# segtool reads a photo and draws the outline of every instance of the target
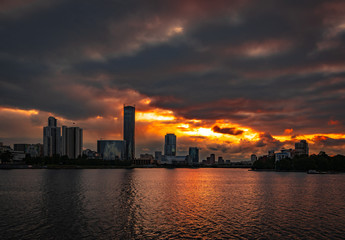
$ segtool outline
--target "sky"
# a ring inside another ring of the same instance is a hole
[[[58,120],[58,125],[77,126],[84,128],[84,148],[96,149],[96,143],[98,139],[122,140],[123,104],[136,106],[136,155],[163,150],[165,133],[177,134],[177,151],[179,155],[186,155],[189,147],[199,147],[202,160],[211,153],[233,161],[248,160],[251,154],[264,155],[270,149],[294,148],[294,143],[302,139],[309,141],[310,153],[317,153],[322,150],[331,155],[345,153],[345,0],[322,0],[266,0],[262,1],[240,0],[174,0],[170,1],[52,0],[1,0],[0,5],[0,139],[4,144],[25,143],[43,143],[43,129],[49,116],[55,116]]]

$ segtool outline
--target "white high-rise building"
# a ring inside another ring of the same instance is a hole
[[[70,127],[62,126],[62,139],[61,144],[62,142],[61,151],[63,156],[67,156],[71,159],[75,159],[82,155],[83,139],[83,131],[81,128],[77,127]]]
[[[56,155],[60,155],[60,145],[61,131],[60,127],[57,127],[57,120],[53,117],[52,116],[48,118],[48,126],[44,127],[43,130],[43,150],[44,156],[52,157],[52,156]]]

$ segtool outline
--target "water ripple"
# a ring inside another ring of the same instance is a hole
[[[251,172],[241,169],[135,169],[131,170],[123,169],[105,170],[20,170],[2,171],[0,177],[0,239],[212,239],[342,239],[345,234],[345,188],[344,183],[345,175],[332,175],[312,176],[302,173]]]

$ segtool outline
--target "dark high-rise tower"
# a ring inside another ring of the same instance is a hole
[[[189,157],[190,159],[192,164],[196,164],[199,163],[199,149],[196,147],[189,147]]]
[[[166,156],[176,156],[176,135],[174,134],[168,133],[170,134],[166,134],[165,137],[164,154]]]
[[[127,160],[131,160],[135,159],[135,107],[131,106],[124,106],[124,134],[123,134],[125,142],[125,159]]]

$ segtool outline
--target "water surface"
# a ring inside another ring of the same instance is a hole
[[[212,239],[345,239],[345,174],[327,175],[311,175],[299,173],[254,172],[243,169],[131,169],[59,170],[39,169],[41,170],[0,170],[0,239],[173,239],[191,239],[195,238]]]

